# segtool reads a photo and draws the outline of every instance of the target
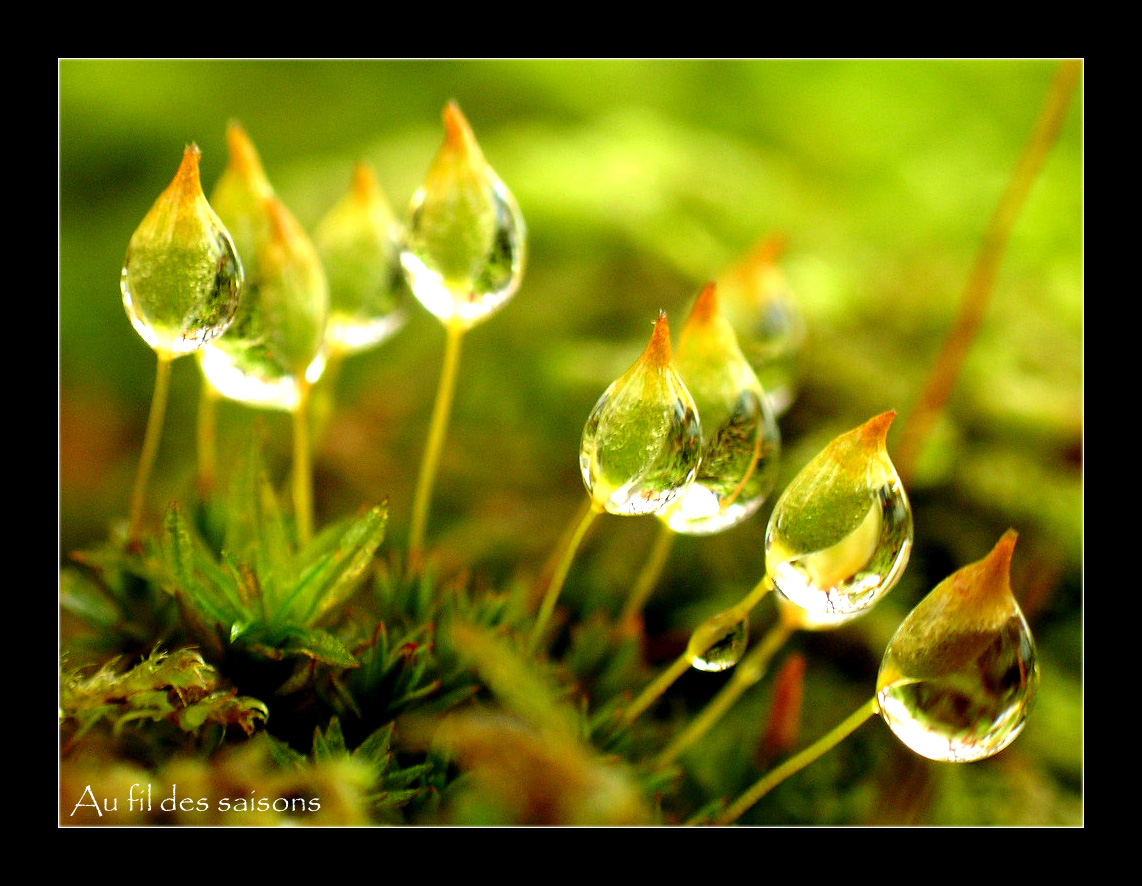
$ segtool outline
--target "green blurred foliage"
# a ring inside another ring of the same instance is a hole
[[[59,329],[61,554],[100,538],[125,513],[154,377],[154,359],[124,316],[116,281],[131,232],[174,174],[186,142],[199,144],[207,194],[225,165],[225,123],[237,118],[255,143],[279,196],[309,230],[348,187],[354,160],[369,161],[398,214],[408,202],[442,139],[440,113],[449,98],[459,102],[491,164],[517,196],[529,226],[530,256],[523,286],[510,306],[466,336],[455,409],[428,533],[446,569],[469,568],[488,585],[536,574],[584,499],[576,456],[583,423],[600,392],[639,356],[660,308],[679,326],[700,287],[767,234],[786,235],[785,270],[810,327],[802,394],[781,422],[785,445],[777,492],[832,437],[891,407],[905,420],[953,318],[983,232],[1033,125],[1058,63],[1050,60],[180,60],[63,60],[59,62]],[[851,630],[803,637],[796,645],[824,662],[806,678],[823,700],[803,725],[806,741],[830,728],[873,688],[879,652],[907,610],[946,574],[986,553],[1009,525],[1020,531],[1012,582],[1040,643],[1045,675],[1039,714],[1002,758],[944,775],[910,762],[937,797],[918,813],[888,784],[876,798],[842,791],[843,767],[896,753],[886,728],[876,722],[785,790],[802,794],[770,819],[796,818],[806,795],[831,797],[816,821],[1059,824],[1080,820],[1082,781],[1083,112],[1081,90],[1015,228],[982,329],[911,490],[918,541],[907,575],[883,607]],[[391,517],[386,546],[402,544],[443,346],[440,324],[415,305],[411,322],[390,343],[343,364],[319,439],[317,505],[321,522],[387,499]],[[680,642],[699,619],[735,602],[761,575],[766,508],[748,524],[718,538],[680,540],[646,616],[656,636]],[[569,608],[617,608],[654,536],[654,521],[606,517],[594,528],[564,595]],[[185,495],[193,476],[197,368],[178,360],[153,502]],[[241,450],[254,417],[239,406],[223,404],[223,444]],[[769,689],[763,686],[708,754],[731,753]],[[265,412],[256,418],[280,435],[282,472],[289,458],[287,417]],[[679,705],[712,695],[708,684],[684,684]],[[693,761],[698,780],[714,764]],[[744,760],[740,788],[755,776]]]

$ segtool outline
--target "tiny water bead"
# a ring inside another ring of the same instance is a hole
[[[803,316],[779,262],[784,246],[784,237],[767,237],[718,277],[718,285],[727,318],[736,331],[743,351],[769,396],[776,414],[782,415],[796,398],[800,372],[800,361],[806,334]]]
[[[780,449],[780,435],[768,397],[739,347],[733,329],[720,311],[716,288],[711,283],[701,291],[682,330],[674,362],[697,407],[703,434],[702,463],[693,483],[677,501],[659,515],[674,532],[691,535],[703,535],[721,532],[738,524],[754,514],[774,487]]]
[[[402,230],[371,169],[365,162],[355,165],[350,191],[327,212],[315,229],[313,238],[328,279],[331,300],[327,339],[330,355],[335,357],[359,352],[383,343],[403,326],[407,316],[404,304],[405,286],[400,258]]]
[[[749,619],[735,614],[724,613],[706,621],[692,634],[686,653],[694,669],[707,672],[721,672],[736,666],[744,654],[748,644]]]
[[[961,569],[940,583],[906,618],[887,647],[878,678],[877,701],[881,715],[895,734],[916,753],[938,761],[969,762],[988,758],[1008,746],[1021,731],[1033,703],[1040,675],[1032,634],[1010,588],[1010,564],[1017,534],[1010,529],[986,558]]]
[[[519,287],[525,263],[526,226],[514,196],[485,159],[469,125],[454,101],[444,109],[445,139],[423,183],[413,197],[409,207],[401,260],[410,286],[417,299],[446,325],[454,324],[466,329],[484,320],[503,307]]]
[[[292,215],[275,196],[264,202],[269,221],[269,238],[257,255],[261,278],[227,335],[204,349],[201,358],[202,373],[220,394],[253,406],[291,411],[298,407],[302,385],[316,383],[325,366],[324,336],[330,298],[323,268],[311,242]]]
[[[776,503],[766,533],[766,568],[779,594],[806,611],[820,625],[834,624],[867,611],[896,584],[908,561],[913,535],[911,508],[901,482],[886,450],[886,435],[896,413],[886,412],[834,440],[798,474]]]
[[[696,404],[673,366],[668,323],[665,314],[660,314],[648,346],[633,366],[607,388],[588,417],[581,440],[579,458],[582,477],[596,507],[615,515],[654,515],[682,495],[697,474],[701,458],[702,440]]]
[[[242,264],[229,233],[206,199],[201,186],[199,168],[200,152],[196,145],[187,146],[175,178],[150,209],[129,241],[119,283],[125,310],[134,328],[149,346],[164,357],[175,357],[198,350],[227,330],[238,312],[244,281]]]

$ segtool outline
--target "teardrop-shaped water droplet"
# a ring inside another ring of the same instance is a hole
[[[200,151],[195,145],[189,145],[173,181],[154,204],[130,239],[121,273],[121,292],[125,309],[134,328],[153,350],[175,357],[198,350],[228,329],[238,312],[244,279],[242,265],[227,229],[206,200],[201,187],[199,172]]]
[[[800,375],[800,363],[805,337],[805,326],[802,314],[778,261],[784,246],[783,238],[768,237],[718,278],[718,285],[726,315],[737,334],[742,349],[770,398],[776,415],[781,416],[796,398]]]
[[[468,328],[494,314],[514,295],[522,279],[526,248],[526,225],[513,195],[485,159],[466,120],[454,102],[444,110],[445,140],[423,183],[410,202],[401,261],[411,288],[418,301],[445,323]]]
[[[661,313],[646,350],[629,370],[606,389],[589,416],[581,440],[579,460],[583,481],[596,506],[611,513],[623,515],[652,515],[668,505],[687,489],[697,472],[701,456],[701,428],[693,399],[673,367],[666,315]]]
[[[877,700],[882,717],[898,737],[915,752],[932,759],[953,762],[969,762],[992,756],[1010,744],[1022,729],[1035,697],[1039,676],[1036,652],[1030,629],[1009,588],[1010,561],[1017,534],[1010,530],[985,559],[963,568],[939,584],[906,618],[888,645],[879,674]]]
[[[358,162],[349,193],[329,210],[316,227],[313,239],[327,276],[330,292],[330,315],[327,330],[327,343],[331,357],[342,356],[371,348],[384,342],[403,326],[407,315],[404,304],[406,286],[400,260],[401,229],[370,167]]]
[[[270,235],[257,257],[261,275],[228,333],[203,350],[199,364],[206,379],[221,395],[258,407],[291,411],[298,406],[302,381],[315,384],[325,367],[324,338],[329,306],[329,291],[317,252],[299,224],[275,196],[266,200]]]
[[[911,509],[900,480],[886,450],[885,436],[896,413],[888,412],[835,439],[797,475],[778,500],[771,515],[765,539],[767,572],[779,593],[824,623],[866,612],[895,585],[906,566],[911,549],[913,530]]]
[[[754,514],[773,488],[780,450],[780,435],[767,395],[739,348],[735,334],[720,310],[716,290],[712,283],[702,290],[681,332],[674,365],[694,399],[702,425],[703,449],[700,470],[684,495],[659,515],[674,532],[693,535],[707,535],[731,528]]]
[[[720,672],[736,666],[743,656],[748,645],[749,619],[721,613],[703,624],[694,632],[688,645],[687,653],[692,667],[698,670],[709,672]]]

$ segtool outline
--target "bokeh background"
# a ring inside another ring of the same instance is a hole
[[[124,315],[117,280],[129,236],[176,171],[185,143],[198,143],[207,194],[225,166],[227,121],[243,124],[283,202],[310,228],[347,189],[354,161],[370,162],[396,213],[402,214],[441,141],[441,109],[457,100],[492,165],[515,193],[529,225],[530,249],[525,281],[512,304],[466,336],[458,392],[429,531],[444,569],[469,569],[475,582],[491,586],[537,573],[585,498],[577,466],[578,436],[596,397],[641,353],[660,309],[678,330],[697,290],[766,236],[784,237],[783,269],[809,327],[799,397],[780,422],[785,444],[779,488],[832,437],[889,408],[905,422],[953,319],[985,227],[1033,127],[1059,63],[1054,60],[60,60],[59,67],[59,504],[61,554],[99,542],[125,513],[154,380],[154,358]],[[808,662],[803,735],[820,735],[872,691],[880,650],[908,609],[953,569],[984,556],[1008,526],[1020,530],[1012,582],[1038,639],[1044,678],[1036,709],[1017,744],[993,760],[967,767],[931,766],[897,750],[883,723],[868,724],[850,743],[856,750],[820,761],[783,802],[816,804],[804,819],[824,823],[1075,824],[1082,818],[1083,111],[1081,89],[1014,229],[980,333],[909,490],[915,511],[916,549],[904,580],[877,611],[850,629],[798,639]],[[343,364],[316,455],[319,521],[386,499],[392,512],[387,544],[402,544],[445,338],[438,322],[414,303],[406,327],[386,345]],[[766,509],[749,524],[713,539],[680,539],[647,614],[647,627],[660,638],[683,638],[702,618],[735,601],[761,576]],[[568,582],[567,607],[618,606],[654,539],[654,521],[607,517],[595,527]],[[197,367],[178,360],[152,504],[186,495],[193,482]],[[289,449],[285,416],[224,405],[221,446],[240,450],[255,424],[265,430],[284,476]],[[763,721],[768,689],[764,684],[741,703],[736,721],[708,743],[721,780],[751,719]],[[877,788],[844,792],[848,769],[862,753],[878,755]],[[743,786],[755,777],[745,756],[734,765]]]

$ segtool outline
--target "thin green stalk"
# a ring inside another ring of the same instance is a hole
[[[678,735],[656,760],[656,766],[664,767],[669,765],[700,740],[710,731],[747,689],[764,678],[769,663],[780,648],[796,629],[786,621],[780,621],[770,629],[759,645],[736,665],[729,680],[718,694],[682,733]]]
[[[765,775],[716,818],[714,824],[731,824],[780,783],[818,759],[850,735],[866,721],[877,714],[879,710],[877,700],[873,697],[834,729],[820,739]]]
[[[443,366],[430,424],[424,457],[421,466],[413,504],[409,549],[410,564],[416,569],[422,564],[429,507],[443,445],[446,435],[456,383],[462,340],[466,328],[458,323],[450,323],[445,325],[446,333],[446,342]]]
[[[139,546],[148,487],[159,447],[169,393],[173,355],[157,351],[157,363],[156,378],[142,451],[135,478],[131,502],[128,535],[128,544],[133,547]]]
[[[535,650],[545,631],[576,553],[589,529],[599,515],[603,513],[603,509],[592,502],[592,506],[584,513],[567,540],[551,580],[546,591],[531,633],[529,648]]]
[[[309,407],[311,386],[308,381],[301,377],[298,382],[298,401],[292,411],[293,427],[293,468],[292,481],[293,499],[298,545],[303,546],[311,540],[313,531],[313,506],[312,461],[309,428],[310,424]]]
[[[659,530],[649,556],[643,566],[628,597],[620,618],[620,628],[626,633],[634,633],[637,621],[660,578],[672,548],[676,535],[665,522],[659,521]]]
[[[205,495],[213,489],[216,473],[216,432],[217,426],[216,415],[219,396],[215,388],[202,375],[197,424],[198,482],[200,493]]]
[[[725,636],[726,628],[742,621],[774,587],[767,573],[744,598],[732,607],[704,621],[693,633],[685,652],[651,683],[625,711],[624,718],[628,724],[632,723],[660,697],[679,678],[690,668],[694,659],[705,653],[719,640]]]

